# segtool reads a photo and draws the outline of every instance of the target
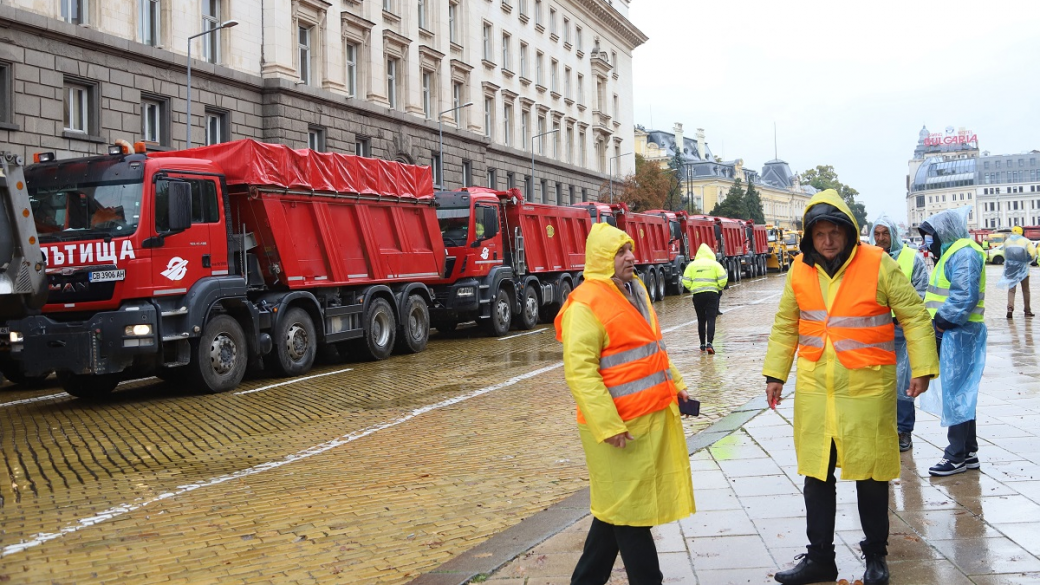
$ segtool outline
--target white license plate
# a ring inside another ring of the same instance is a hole
[[[119,281],[125,280],[126,275],[125,270],[119,269],[121,270],[108,270],[89,272],[89,281],[93,283]]]

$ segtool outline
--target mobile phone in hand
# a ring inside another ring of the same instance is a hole
[[[678,403],[681,414],[692,416],[699,416],[700,405],[699,401],[691,398],[685,401],[680,398]]]

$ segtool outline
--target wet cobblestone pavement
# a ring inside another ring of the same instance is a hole
[[[583,456],[574,424],[574,405],[562,377],[561,351],[548,325],[533,331],[493,340],[470,330],[432,337],[427,352],[376,362],[353,362],[321,367],[300,378],[251,380],[226,395],[204,395],[154,379],[123,383],[111,401],[96,403],[73,399],[55,387],[29,391],[6,383],[0,390],[0,581],[16,583],[405,583],[587,486]],[[757,372],[783,277],[776,275],[742,283],[725,292],[714,359],[703,357],[697,349],[695,315],[688,295],[656,303],[671,354],[703,405],[702,417],[685,422],[691,436],[762,390]]]

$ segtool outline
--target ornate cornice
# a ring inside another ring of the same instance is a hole
[[[602,0],[573,0],[573,4],[582,10],[589,16],[600,24],[616,34],[627,43],[630,50],[635,48],[647,41],[648,37],[615,9]]]

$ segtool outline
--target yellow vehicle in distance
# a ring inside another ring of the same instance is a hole
[[[790,231],[767,223],[766,227],[770,253],[767,257],[767,269],[773,271],[784,272],[789,269],[795,256],[798,252],[798,244],[801,232]],[[793,252],[788,242],[794,240]]]

